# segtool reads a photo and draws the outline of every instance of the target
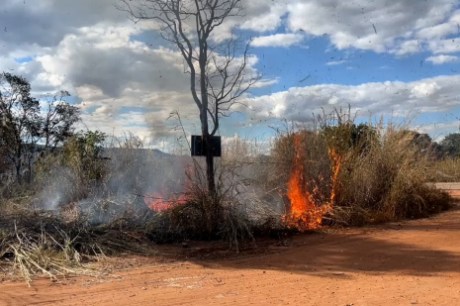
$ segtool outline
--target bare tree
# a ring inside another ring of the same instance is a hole
[[[238,100],[259,78],[253,73],[248,71],[248,44],[238,56],[237,42],[231,39],[219,42],[214,39],[211,34],[229,18],[240,15],[241,9],[241,0],[120,0],[122,4],[119,8],[124,11],[128,12],[135,22],[146,20],[152,21],[159,25],[163,39],[175,45],[184,59],[186,71],[190,76],[190,91],[194,102],[198,108],[201,125],[202,140],[204,144],[206,159],[206,174],[208,190],[211,195],[216,195],[216,186],[214,176],[214,166],[210,140],[219,130],[221,116],[227,115],[230,109]]]

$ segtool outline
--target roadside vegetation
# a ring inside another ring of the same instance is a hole
[[[361,124],[357,125],[350,121],[334,125],[326,125],[314,131],[308,130],[297,131],[279,136],[275,143],[273,157],[277,173],[289,174],[293,164],[292,142],[293,136],[300,135],[302,140],[302,146],[308,156],[304,161],[306,189],[312,196],[315,203],[332,204],[332,208],[324,218],[328,224],[338,224],[348,226],[372,224],[405,219],[425,217],[449,208],[451,198],[445,193],[426,183],[436,179],[433,175],[440,164],[451,163],[451,159],[444,159],[437,157],[438,152],[434,152],[431,141],[428,147],[421,147],[417,141],[421,135],[415,132],[388,127]],[[287,177],[273,176],[270,183],[274,186],[286,181]],[[334,177],[333,168],[334,159],[341,165]],[[332,160],[330,152],[335,152]]]
[[[314,129],[292,128],[277,133],[268,153],[261,153],[259,144],[239,139],[231,140],[224,148],[223,158],[216,160],[215,191],[210,193],[207,187],[206,163],[203,159],[169,154],[144,148],[141,141],[133,135],[118,140],[98,131],[76,131],[80,116],[77,108],[68,103],[68,93],[62,92],[43,101],[33,98],[27,80],[4,72],[1,76],[0,118],[0,273],[20,276],[29,281],[37,274],[53,278],[70,274],[94,274],[90,263],[111,256],[134,254],[146,255],[153,254],[157,243],[186,243],[190,239],[227,241],[229,248],[237,251],[246,246],[252,246],[260,235],[279,237],[280,233],[314,230],[303,223],[310,212],[307,208],[302,214],[292,214],[292,200],[289,196],[289,184],[294,174],[300,175],[300,187],[313,205],[318,226],[359,226],[404,219],[425,217],[449,208],[451,198],[445,193],[426,183],[437,181],[455,181],[460,179],[460,136],[452,134],[438,144],[430,139],[428,135],[390,126],[354,123],[350,116],[336,113],[332,120],[321,120]]]

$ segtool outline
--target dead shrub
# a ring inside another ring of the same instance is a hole
[[[330,201],[331,190],[334,186],[334,210],[325,217],[331,222],[346,225],[360,225],[391,221],[406,218],[424,217],[449,208],[450,199],[448,195],[427,185],[429,179],[431,159],[422,152],[414,145],[412,137],[414,133],[392,127],[373,126],[364,124],[356,125],[349,120],[338,125],[323,125],[320,129],[312,131],[302,130],[281,135],[276,140],[271,157],[275,170],[270,179],[271,186],[286,186],[293,164],[293,135],[301,136],[302,148],[306,157],[304,171],[306,188],[316,197],[315,202],[320,204]],[[333,182],[332,162],[328,153],[332,149],[339,155],[341,165],[337,181]]]
[[[247,217],[236,201],[220,193],[213,197],[204,188],[200,188],[199,185],[195,185],[184,192],[185,203],[171,203],[171,208],[157,215],[149,226],[149,234],[152,239],[158,242],[165,242],[195,240],[223,240],[228,242],[230,248],[234,248],[238,253],[241,243],[253,239],[251,224]]]
[[[423,217],[447,209],[449,205],[449,197],[442,192],[426,185],[428,179],[429,159],[418,151],[413,145],[409,133],[391,127],[386,129],[374,129],[378,132],[376,140],[366,142],[366,152],[349,150],[344,160],[343,170],[339,177],[339,188],[336,206],[341,208],[334,211],[342,211],[336,214],[337,221],[351,225],[358,225],[391,221],[406,218]],[[344,215],[343,211],[349,211]]]
[[[155,241],[164,242],[191,240],[223,240],[228,242],[230,247],[238,251],[242,242],[253,241],[252,229],[253,221],[249,219],[245,206],[241,200],[239,188],[247,182],[238,168],[242,165],[233,163],[228,164],[220,163],[217,178],[217,193],[213,195],[208,192],[201,166],[197,162],[193,170],[187,173],[188,181],[185,191],[181,193],[180,200],[174,199],[169,203],[170,208],[158,214],[149,226],[149,234]]]

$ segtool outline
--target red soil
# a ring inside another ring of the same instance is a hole
[[[171,254],[171,247],[157,258],[132,258],[119,260],[125,267],[114,274],[103,278],[74,277],[62,282],[52,282],[46,278],[33,281],[31,289],[24,282],[0,281],[0,305],[226,305],[426,305],[460,305],[460,210],[453,210],[431,218],[357,229],[329,230],[288,239],[281,244],[273,241],[264,245],[254,254],[230,255],[226,252],[215,250],[212,254],[213,259],[202,259],[207,253],[193,244],[187,249],[173,248],[173,256],[195,253],[201,254],[200,259],[196,255],[187,260],[165,260],[165,254]]]

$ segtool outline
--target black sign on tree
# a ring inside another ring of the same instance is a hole
[[[194,135],[192,135],[191,142],[191,155],[194,156],[206,156],[207,149],[202,136]],[[210,141],[209,142],[211,152],[213,157],[220,157],[221,155],[221,137],[219,136],[209,136]]]

